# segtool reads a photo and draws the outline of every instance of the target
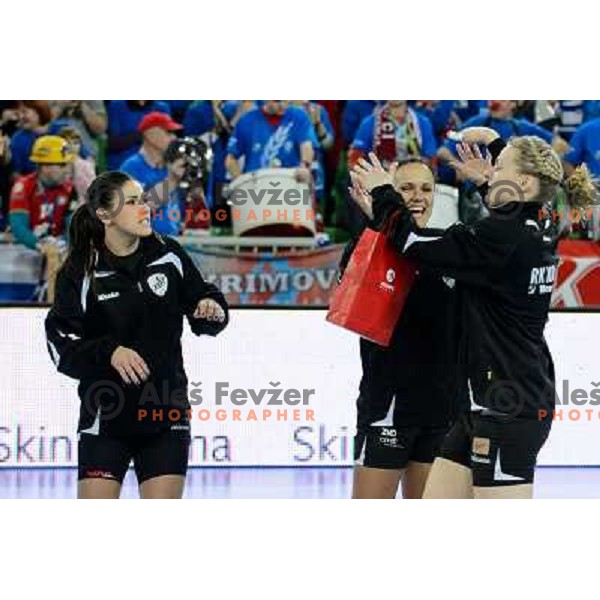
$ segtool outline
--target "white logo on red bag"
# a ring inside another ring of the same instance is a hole
[[[395,288],[393,284],[396,277],[396,273],[394,269],[391,268],[386,271],[386,276],[385,274],[386,281],[380,281],[379,288],[387,292],[394,292]]]

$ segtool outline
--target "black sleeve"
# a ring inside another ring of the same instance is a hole
[[[488,151],[489,151],[492,159],[492,163],[495,164],[500,154],[507,144],[502,138],[498,137],[487,146]],[[487,195],[488,189],[488,184],[486,183],[477,188],[481,198],[485,199]]]
[[[388,237],[399,251],[419,265],[425,266],[432,272],[475,284],[486,285],[495,275],[495,268],[504,266],[516,246],[513,235],[506,235],[510,232],[505,222],[489,217],[469,226],[459,223],[444,231],[423,229],[418,228],[409,212],[403,207],[398,209],[397,205],[401,198],[391,185],[377,187],[372,191],[374,220],[380,228],[392,215],[396,221],[389,230]]]
[[[342,253],[338,267],[338,283],[340,282],[347,267],[356,246],[358,242],[359,238],[351,239],[346,245]]]
[[[87,290],[84,277],[76,279],[62,268],[57,277],[55,301],[46,318],[45,325],[48,351],[59,372],[75,379],[82,379],[88,377],[93,377],[110,368],[110,361],[113,353],[120,344],[109,335],[95,339],[86,339],[84,332],[84,305],[86,301]]]
[[[229,321],[229,309],[226,299],[216,286],[205,281],[191,258],[183,248],[173,238],[169,238],[167,242],[181,260],[183,275],[181,283],[182,311],[186,316],[194,335],[200,335],[204,334],[214,336],[224,330]],[[193,318],[198,302],[203,299],[213,299],[222,307],[225,313],[225,319],[222,323]]]

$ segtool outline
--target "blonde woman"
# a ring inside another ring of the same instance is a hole
[[[389,236],[399,251],[422,267],[456,280],[460,308],[458,373],[474,404],[472,411],[460,418],[446,437],[440,456],[433,464],[425,492],[427,498],[532,498],[536,458],[550,431],[554,401],[554,366],[544,336],[557,262],[556,252],[557,234],[548,206],[563,186],[573,205],[582,206],[591,201],[594,190],[586,170],[580,170],[565,182],[560,159],[548,143],[534,136],[516,137],[505,143],[491,129],[479,128],[463,134],[463,142],[488,144],[489,159],[476,155],[463,158],[458,169],[481,176],[479,183],[488,184],[486,200],[490,215],[471,226],[456,224],[441,235],[419,228],[407,210],[397,208],[402,199],[392,186],[393,172],[386,172],[374,155],[358,164],[354,171],[362,186],[369,191],[373,200],[360,207],[368,214],[373,213],[372,226],[379,227],[399,209],[399,217]]]

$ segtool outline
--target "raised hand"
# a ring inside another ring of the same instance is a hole
[[[396,163],[392,164],[388,172],[384,169],[376,155],[372,152],[368,154],[370,162],[364,158],[360,158],[354,167],[352,171],[361,187],[369,193],[376,187],[389,184],[393,185],[394,176],[397,167]]]
[[[486,150],[485,158],[482,154],[477,144],[468,145],[470,144],[463,142],[456,145],[456,149],[460,160],[454,160],[449,163],[451,167],[455,169],[461,177],[472,181],[477,185],[482,185],[488,182],[492,175],[494,170],[491,154]]]
[[[369,219],[373,219],[372,203],[372,199],[371,197],[362,186],[359,181],[358,176],[352,172],[350,174],[352,185],[348,189],[351,197],[363,212]]]

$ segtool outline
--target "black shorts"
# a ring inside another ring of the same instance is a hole
[[[439,454],[444,438],[447,432],[447,428],[433,428],[418,426],[371,425],[358,431],[354,440],[354,456],[355,464],[360,466],[383,469],[404,469],[409,462],[432,463]]]
[[[190,430],[179,429],[165,431],[153,434],[124,437],[113,437],[83,433],[79,433],[78,454],[78,479],[100,478],[122,482],[132,460],[139,484],[145,481],[161,475],[186,475],[189,457],[190,437]]]
[[[483,411],[471,412],[459,418],[448,434],[442,447],[441,457],[470,468],[473,474],[473,485],[479,487],[489,487],[506,486],[533,483],[537,457],[549,434],[552,423],[551,419],[539,420],[532,418],[507,418],[484,409]]]

